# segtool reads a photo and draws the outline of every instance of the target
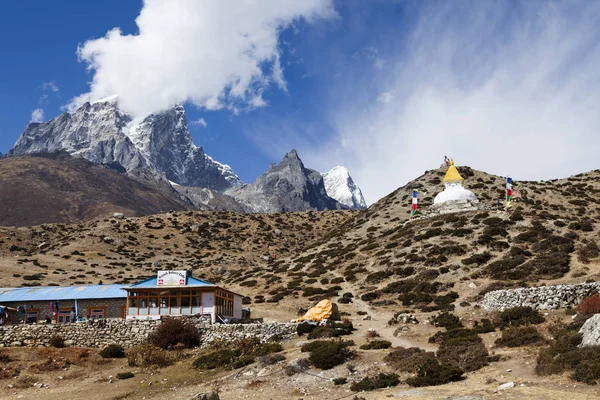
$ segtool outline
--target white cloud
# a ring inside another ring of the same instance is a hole
[[[191,125],[200,126],[204,128],[206,128],[208,124],[204,118],[200,118],[196,120],[190,122]]]
[[[260,93],[273,82],[285,91],[286,86],[279,58],[279,31],[300,20],[312,21],[335,16],[331,0],[263,0],[259,2],[242,0],[224,2],[219,0],[146,0],[136,22],[140,33],[135,35],[123,35],[118,28],[110,30],[105,37],[87,41],[78,48],[79,59],[86,63],[93,76],[89,92],[72,99],[70,107],[118,93],[120,107],[136,115],[143,115],[170,107],[177,103],[190,101],[197,106],[212,110],[227,107],[235,109],[246,107],[260,107],[266,104]]]
[[[31,118],[30,122],[37,123],[43,122],[44,120],[44,111],[42,108],[38,108],[38,109],[33,110],[31,114]]]
[[[41,86],[41,89],[44,91],[58,92],[59,90],[58,86],[54,81],[50,81],[48,82],[43,82]]]
[[[381,103],[386,104],[390,102],[394,99],[394,95],[393,92],[389,91],[385,91],[387,92],[382,92],[377,98],[377,102]]]
[[[353,172],[353,177],[371,204],[429,169],[437,168],[445,155],[453,157],[458,164],[502,175],[509,175],[518,180],[562,177],[600,167],[598,161],[600,114],[600,27],[597,23],[600,13],[600,2],[557,1],[544,3],[523,1],[516,6],[506,2],[464,2],[424,7],[407,37],[402,51],[389,58],[389,75],[375,74],[369,87],[354,87],[356,96],[344,96],[348,103],[339,103],[332,107],[331,115],[337,136],[325,147],[303,150],[307,164],[323,170],[340,163]],[[396,95],[387,102],[377,103],[360,114],[352,99],[359,101],[370,91],[375,94],[391,90]]]
[[[375,61],[374,66],[375,68],[380,70],[381,68],[382,70],[386,63],[386,61],[385,60],[378,58]]]

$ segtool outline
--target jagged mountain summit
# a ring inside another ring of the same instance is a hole
[[[47,122],[29,124],[8,155],[20,155],[64,151],[74,156],[78,156],[98,164],[110,165],[117,169],[123,169],[132,176],[151,175],[160,179],[161,175],[176,183],[189,186],[197,186],[217,190],[225,190],[241,182],[229,166],[217,162],[203,152],[203,148],[194,146],[188,127],[184,108],[179,105],[169,110],[140,119],[133,120],[131,116],[119,110],[117,96],[108,99],[91,103],[86,103],[73,112],[66,112]]]
[[[295,149],[291,152],[287,153],[278,165],[273,165],[253,183],[234,187],[225,193],[249,208],[254,212],[288,212],[310,210],[333,210],[346,208],[337,201],[327,195],[323,179],[320,173],[314,170],[305,168]]]
[[[329,197],[333,198],[346,207],[354,209],[366,209],[367,205],[364,198],[361,190],[358,185],[356,185],[346,168],[342,166],[336,166],[328,172],[322,174],[326,191]]]
[[[276,212],[317,210],[358,209],[366,208],[362,193],[342,166],[324,175],[330,182],[327,189],[323,177],[319,172],[304,167],[295,150],[287,154],[279,165],[274,165],[253,183],[244,185],[229,166],[216,161],[206,154],[202,148],[194,145],[188,127],[185,109],[181,104],[168,110],[136,119],[119,109],[117,95],[109,98],[90,103],[86,103],[76,110],[64,113],[46,122],[29,124],[7,156],[17,156],[63,152],[107,167],[119,173],[125,173],[143,183],[162,191],[168,190],[197,209],[220,210],[229,210],[241,212]]]

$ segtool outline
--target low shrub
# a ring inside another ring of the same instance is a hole
[[[580,354],[580,360],[577,364],[571,377],[576,381],[583,382],[589,385],[593,385],[600,384],[600,346],[593,346],[591,347],[586,347],[578,349]]]
[[[453,314],[447,312],[443,312],[435,316],[430,317],[430,321],[434,326],[439,327],[443,327],[449,330],[462,327],[462,323],[460,322],[459,317]]]
[[[143,344],[132,348],[127,351],[128,366],[149,367],[165,367],[173,363],[173,359],[168,353],[168,352],[161,348],[150,344]]]
[[[451,364],[445,363],[441,363],[434,359],[428,359],[417,369],[417,375],[406,380],[407,384],[413,387],[431,386],[444,384],[462,379],[463,371],[459,368]]]
[[[399,384],[399,379],[398,375],[393,373],[389,374],[379,373],[379,375],[372,377],[364,377],[361,381],[353,383],[350,388],[353,392],[368,391],[375,390],[379,388],[384,388],[393,387]]]
[[[117,373],[116,377],[118,378],[116,379],[122,380],[129,379],[135,377],[134,373],[130,372],[120,372],[122,373]]]
[[[529,307],[514,307],[509,309],[502,311],[499,316],[498,326],[502,329],[511,326],[533,325],[543,323],[545,320],[539,311]]]
[[[282,352],[283,348],[279,343],[270,342],[266,343],[261,343],[257,338],[246,338],[236,340],[232,342],[227,341],[217,342],[213,344],[214,351],[203,355],[194,360],[193,365],[197,369],[210,370],[223,367],[237,369],[253,363],[258,358],[263,362],[278,362],[286,357],[282,355],[278,356],[270,356],[274,353]]]
[[[301,336],[306,333],[310,333],[317,328],[317,326],[309,323],[304,322],[299,324],[298,323],[296,330],[298,335]]]
[[[124,358],[125,356],[125,351],[123,347],[119,345],[113,344],[111,344],[104,348],[99,352],[99,355],[103,358]]]
[[[423,364],[428,360],[435,360],[435,355],[431,352],[426,352],[425,350],[415,347],[409,348],[397,347],[387,354],[384,361],[394,369],[401,372],[410,372],[412,373],[417,372],[419,366]]]
[[[391,343],[390,341],[382,340],[374,340],[366,344],[361,345],[360,348],[362,350],[369,350],[386,349],[391,347]]]
[[[577,313],[585,317],[589,317],[595,314],[600,313],[600,295],[594,295],[586,298],[582,300],[582,302],[578,305],[577,309]]]
[[[64,348],[65,346],[65,341],[63,337],[58,335],[54,335],[49,339],[49,343],[52,347],[59,348]]]
[[[317,368],[322,369],[330,369],[345,362],[354,357],[354,354],[348,347],[354,343],[350,341],[331,340],[329,341],[317,341],[305,344],[301,347],[301,351],[310,353],[309,358],[310,362]]]
[[[502,337],[496,340],[495,345],[501,347],[519,347],[526,346],[543,344],[544,340],[535,327],[531,326],[520,326],[516,327],[512,327],[505,329],[502,333]]]
[[[451,364],[459,368],[463,371],[468,372],[475,371],[487,365],[489,354],[485,346],[481,341],[479,337],[474,337],[477,339],[467,339],[469,340],[443,342],[436,354],[438,359],[443,363]]]
[[[345,335],[350,335],[354,330],[353,324],[350,320],[346,319],[340,323],[329,321],[324,325],[317,327],[308,334],[308,339],[312,339],[331,338],[337,337]]]
[[[490,320],[485,318],[480,321],[475,321],[474,323],[473,330],[478,333],[488,333],[496,331],[494,326]]]
[[[149,335],[147,340],[149,344],[165,349],[172,348],[179,343],[183,344],[185,348],[191,348],[199,346],[200,342],[199,334],[197,329],[189,320],[180,318],[165,318],[159,326]]]
[[[343,385],[347,383],[347,378],[343,377],[339,377],[341,378],[334,378],[333,381],[336,386],[341,385]]]
[[[275,364],[278,362],[285,360],[286,358],[283,354],[277,353],[273,353],[275,354],[269,354],[260,358],[259,361],[262,365],[270,365]]]
[[[193,363],[193,367],[204,370],[210,370],[218,368],[227,366],[234,363],[235,360],[240,356],[240,352],[238,350],[228,349],[220,349],[207,354],[201,356],[196,359]]]
[[[361,296],[361,300],[366,301],[371,301],[376,299],[380,297],[381,294],[378,292],[370,292],[366,293]]]

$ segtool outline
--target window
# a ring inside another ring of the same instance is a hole
[[[104,308],[91,308],[89,311],[89,315],[91,319],[102,319],[106,318],[106,309]]]
[[[60,311],[58,314],[58,323],[66,323],[71,322],[70,319],[70,311]]]

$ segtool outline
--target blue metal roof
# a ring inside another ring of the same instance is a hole
[[[109,284],[105,285],[67,286],[28,287],[12,288],[0,288],[0,304],[11,302],[36,301],[51,301],[58,300],[89,299],[126,298],[126,293],[123,289],[128,285],[116,284]]]
[[[126,287],[127,289],[144,288],[167,288],[170,286],[158,286],[157,283],[158,278],[155,276],[131,285]],[[217,286],[207,281],[201,280],[187,275],[187,282],[185,286],[174,286],[177,287],[215,287]]]

